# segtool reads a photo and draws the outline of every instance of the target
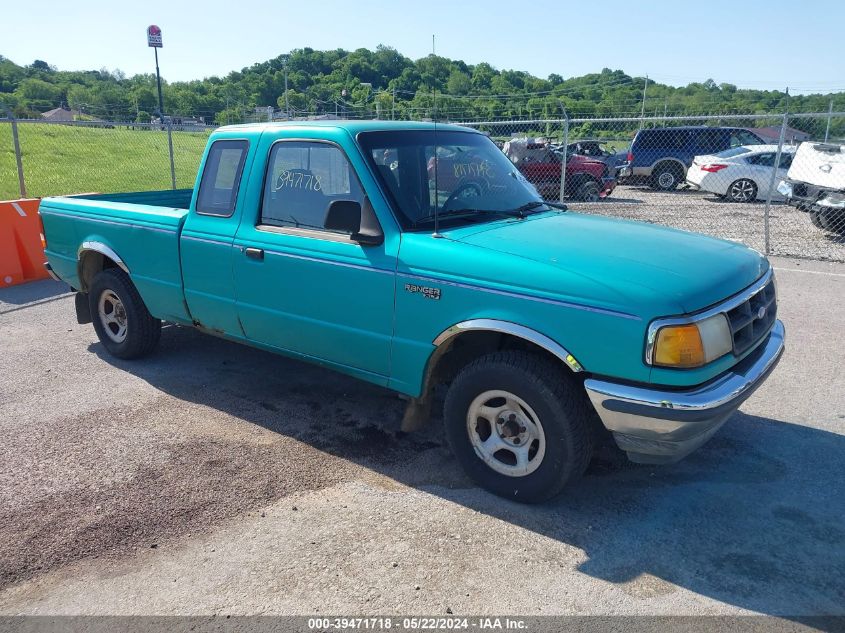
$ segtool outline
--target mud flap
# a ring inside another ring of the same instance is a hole
[[[77,321],[80,324],[92,323],[92,318],[87,293],[77,292],[75,295],[75,306]]]

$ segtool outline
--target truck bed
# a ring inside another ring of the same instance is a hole
[[[150,191],[119,193],[108,193],[84,194],[72,196],[72,198],[90,200],[101,202],[112,202],[188,210],[194,189],[176,189],[174,190]]]
[[[77,267],[79,249],[107,247],[119,255],[133,282],[144,297],[149,311],[158,318],[176,321],[188,319],[184,305],[181,274],[179,237],[190,203],[193,189],[102,194],[43,198],[39,208],[47,238],[47,254],[57,274],[75,288],[81,288]]]

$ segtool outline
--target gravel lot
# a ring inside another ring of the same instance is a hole
[[[765,252],[765,204],[761,202],[740,204],[723,200],[712,194],[687,190],[660,193],[645,186],[628,186],[618,186],[609,197],[598,203],[568,203],[571,208],[581,211],[666,225],[738,241]],[[845,235],[823,231],[812,225],[808,214],[781,203],[773,203],[770,213],[770,247],[773,254],[785,256],[845,262]]]
[[[397,432],[403,404],[390,392],[317,368],[179,328],[166,327],[158,353],[143,361],[123,362],[107,356],[90,326],[77,326],[66,286],[48,281],[0,291],[0,515],[0,614],[272,614],[352,613],[609,614],[845,614],[845,390],[841,333],[845,328],[845,265],[775,258],[789,349],[776,372],[711,442],[680,464],[664,467],[632,466],[608,456],[594,463],[582,483],[552,503],[528,507],[504,501],[473,487],[453,464],[436,420],[425,432],[406,436]]]

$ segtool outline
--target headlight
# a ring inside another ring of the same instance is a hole
[[[845,193],[839,192],[827,192],[817,200],[817,205],[819,206],[831,208],[841,209],[845,208]]]
[[[717,314],[697,322],[660,327],[653,336],[650,358],[652,364],[658,366],[681,368],[699,367],[719,358],[732,350],[733,346],[729,324],[724,314]]]
[[[793,188],[792,184],[786,181],[781,181],[777,187],[777,191],[783,196],[788,198],[792,197],[793,193]]]

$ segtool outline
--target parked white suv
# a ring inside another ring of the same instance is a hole
[[[837,144],[813,142],[804,142],[799,147],[787,174],[787,178],[779,183],[778,190],[786,199],[789,204],[809,213],[811,221],[819,228],[845,235],[845,147]]]

